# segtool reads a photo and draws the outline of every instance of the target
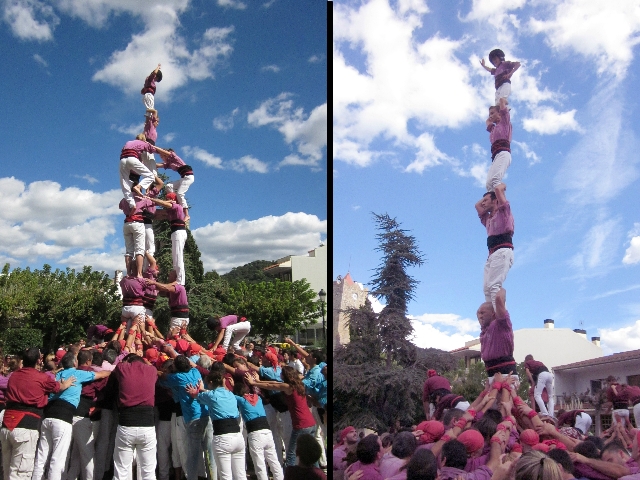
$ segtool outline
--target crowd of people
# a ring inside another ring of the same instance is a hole
[[[306,350],[287,337],[286,344],[259,345],[247,340],[252,324],[240,315],[212,316],[206,321],[213,337],[209,344],[200,344],[188,334],[189,312],[183,256],[189,213],[184,194],[193,182],[193,170],[172,151],[155,146],[159,117],[154,105],[155,83],[162,80],[161,64],[146,78],[142,93],[146,111],[144,132],[125,144],[120,156],[120,172],[123,200],[126,274],[119,282],[123,302],[120,327],[113,329],[101,324],[89,327],[87,338],[45,356],[38,347],[29,348],[17,356],[5,358],[5,369],[0,378],[0,437],[3,479],[72,480],[133,479],[246,480],[249,461],[258,480],[326,479],[326,415],[327,367],[323,350]],[[167,273],[168,283],[157,282],[159,271],[155,257],[153,219],[170,221],[173,269]],[[155,324],[153,310],[158,294],[168,296],[171,318],[168,332],[162,333]],[[178,181],[164,183],[157,175],[157,168],[173,169],[182,176]],[[154,153],[159,153],[164,163],[155,163]],[[156,198],[164,187],[166,201]]]

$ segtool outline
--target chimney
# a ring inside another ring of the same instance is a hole
[[[554,320],[550,319],[545,319],[544,322],[544,328],[549,329],[554,329]]]
[[[599,347],[600,347],[600,337],[591,337],[591,340],[593,344]]]
[[[587,339],[586,330],[582,329],[574,329],[573,331],[578,334],[586,340]]]

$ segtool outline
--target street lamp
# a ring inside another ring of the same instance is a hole
[[[318,292],[318,296],[320,300],[321,304],[322,317],[323,339],[326,342],[325,317],[324,307],[326,296],[326,292],[322,289]]]

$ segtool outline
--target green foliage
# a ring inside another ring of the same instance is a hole
[[[452,387],[452,393],[463,396],[467,401],[472,402],[477,398],[484,388],[487,377],[484,363],[482,361],[470,365],[468,373],[464,365],[464,360],[460,359],[457,369],[448,372],[444,372],[442,375],[449,379]]]
[[[231,287],[234,287],[241,282],[248,284],[254,284],[264,282],[270,282],[274,281],[274,277],[265,274],[264,268],[274,264],[274,261],[257,260],[241,266],[235,267],[229,272],[220,276],[228,282]]]
[[[526,368],[524,362],[520,362],[522,363],[517,364],[517,373],[520,380],[520,385],[517,392],[519,397],[528,402],[529,396],[529,390],[531,386],[528,381],[528,378],[526,374]]]
[[[230,288],[225,304],[227,312],[247,317],[251,323],[253,332],[262,335],[279,335],[290,334],[305,327],[318,317],[320,310],[319,301],[315,300],[317,295],[306,280],[287,282],[276,279],[272,282],[264,282],[253,284],[241,282],[234,287]]]
[[[43,344],[43,335],[42,330],[30,328],[12,328],[6,330],[3,336],[4,354],[16,355],[31,347],[38,347],[42,348]]]
[[[52,271],[50,265],[44,265],[43,270],[17,269],[11,272],[7,263],[0,279],[0,337],[8,341],[7,332],[32,328],[40,330],[42,337],[38,343],[46,350],[54,350],[59,344],[70,343],[82,338],[90,325],[100,323],[114,327],[119,323],[121,304],[116,287],[105,273],[92,271],[91,267],[84,267],[79,273],[72,269]]]

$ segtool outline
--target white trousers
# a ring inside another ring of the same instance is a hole
[[[484,275],[483,288],[486,302],[491,302],[495,312],[495,299],[497,294],[506,278],[514,260],[513,249],[507,248],[500,248],[488,257],[484,267]]]
[[[269,425],[272,433],[278,459],[280,464],[284,464],[285,459],[283,452],[288,444],[292,431],[292,424],[290,415],[288,411],[283,412],[279,412],[269,404],[264,406]]]
[[[555,416],[554,412],[555,404],[554,377],[551,372],[541,372],[538,376],[537,382],[534,391],[534,398],[542,414],[547,415]],[[546,407],[542,398],[542,391],[546,388],[549,400],[548,401],[548,407]]]
[[[250,331],[251,327],[250,322],[246,321],[242,321],[235,324],[230,325],[225,328],[225,333],[223,341],[223,346],[226,350],[233,339],[233,345],[235,350],[241,350],[240,343],[244,338]]]
[[[20,428],[16,428],[11,431],[3,427],[0,431],[0,440],[2,447],[2,455],[4,480],[22,479],[27,480],[31,479],[34,467],[34,463],[36,450],[38,444],[39,432],[35,430]]]
[[[237,433],[231,433],[220,435],[213,435],[213,441],[212,445],[216,463],[218,468],[219,476],[219,480],[246,480],[245,457],[245,446],[244,439],[240,431]]]
[[[194,181],[194,175],[186,175],[180,179],[173,182],[169,182],[165,184],[165,191],[168,193],[175,192],[177,197],[177,202],[184,208],[188,208],[188,205],[185,199],[185,195],[191,185]]]
[[[127,157],[120,160],[120,175],[121,187],[124,197],[133,209],[135,206],[135,202],[132,195],[131,190],[133,183],[128,177],[132,171],[142,176],[139,183],[142,189],[148,189],[155,179],[152,172],[140,162],[140,160],[134,157]]]
[[[157,451],[157,458],[159,474],[159,480],[169,480],[170,476],[171,460],[171,431],[172,421],[162,421],[158,420],[156,423]]]
[[[169,329],[171,329],[177,327],[182,327],[182,325],[185,321],[187,326],[189,325],[189,318],[186,318],[172,317],[170,321]]]
[[[146,308],[141,305],[131,305],[127,306],[123,306],[121,313],[121,319],[127,321],[127,330],[131,328],[132,324],[134,318],[141,314],[144,316],[146,315]]]
[[[45,418],[42,422],[32,477],[32,480],[43,480],[46,465],[48,462],[48,480],[60,480],[65,469],[67,455],[71,441],[72,435],[72,425],[62,420],[53,418]]]
[[[173,467],[176,468],[185,466],[187,459],[186,442],[186,428],[184,423],[183,416],[177,416],[173,412],[171,423],[171,429],[172,459]]]
[[[150,170],[154,176],[157,176],[157,166],[155,158],[153,153],[147,152],[142,152],[140,158],[140,159],[144,166]]]
[[[248,433],[248,441],[250,454],[253,461],[256,477],[260,480],[268,480],[268,475],[266,465],[268,464],[274,480],[284,480],[283,472],[281,464],[277,454],[273,437],[271,430],[264,429]]]
[[[508,102],[508,98],[511,92],[511,84],[509,83],[504,83],[496,90],[495,97],[495,105],[498,106],[499,104],[499,99],[502,98],[506,98]]]
[[[172,258],[173,268],[176,272],[177,276],[177,282],[182,285],[185,285],[185,274],[183,254],[184,250],[184,246],[187,239],[187,234],[186,230],[177,230],[171,234],[172,246]]]
[[[500,184],[507,170],[511,163],[511,153],[507,151],[502,151],[497,153],[489,169],[487,177],[486,186],[487,191],[494,191],[495,187]]]
[[[154,232],[152,224],[144,224],[145,232],[145,250],[153,256],[155,253],[155,239]],[[145,260],[146,262],[146,257]]]
[[[123,233],[126,251],[125,256],[133,257],[132,260],[135,260],[135,255],[144,255],[145,249],[145,227],[144,223],[138,222],[130,222],[128,223],[124,223],[123,228]]]
[[[153,109],[154,107],[154,94],[150,93],[145,93],[143,97],[143,103],[147,109]]]
[[[95,441],[99,432],[99,422],[93,421],[87,417],[74,417],[74,422],[72,428],[72,435],[73,439],[70,458],[69,468],[67,474],[68,479],[74,480],[80,476],[84,480],[93,480],[94,476]]]
[[[114,453],[114,480],[128,480],[131,470],[135,450],[138,469],[141,475],[138,480],[155,480],[156,456],[156,436],[154,427],[127,427],[119,425],[116,434]]]
[[[312,406],[310,409],[313,416],[316,422],[316,432],[315,437],[322,450],[322,454],[319,460],[319,465],[323,467],[327,465],[327,460],[325,447],[324,442],[324,438],[326,438],[326,427],[322,422],[320,416],[316,407]]]
[[[636,428],[640,428],[640,427],[637,426],[640,425],[640,403],[634,405],[633,408],[634,419],[636,426]]]
[[[101,414],[101,419],[99,422],[99,434],[96,440],[96,444],[94,464],[94,479],[102,480],[104,473],[110,469],[113,456],[115,441],[115,436],[117,428],[117,412],[114,410],[102,409]]]
[[[616,415],[620,417],[620,421],[622,426],[625,427],[627,422],[630,422],[629,410],[627,409],[616,409],[612,411],[612,424],[614,424],[618,423],[616,419]]]

